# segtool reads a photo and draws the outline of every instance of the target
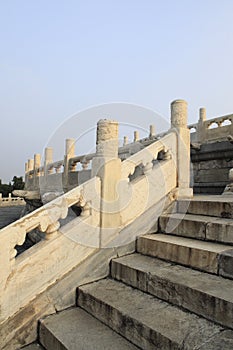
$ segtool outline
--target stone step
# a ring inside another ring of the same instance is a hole
[[[169,261],[173,262],[207,272],[220,275],[224,277],[233,278],[233,248],[225,244],[201,241],[194,239],[186,238],[164,234],[149,234],[138,238],[137,243],[137,252]]]
[[[192,313],[187,312],[158,299],[153,296],[114,280],[106,279],[83,286],[78,289],[78,304],[87,311],[115,330],[115,331],[128,339],[142,349],[151,350],[159,349],[163,350],[194,349],[216,349],[213,345],[221,342],[221,349],[232,350],[233,338],[233,332],[225,329],[207,320]],[[208,343],[208,347],[204,346]]]
[[[213,241],[225,243],[233,245],[233,220],[208,216],[201,215],[187,214],[175,213],[173,214],[162,215],[159,219],[159,226],[161,232],[170,233],[181,236],[186,237],[195,238],[203,240]]]
[[[233,198],[229,198],[232,196],[212,196],[204,195],[202,196],[194,196],[192,200],[187,199],[179,200],[177,205],[179,213],[185,213],[189,214],[202,215],[219,217],[231,219],[233,218]]]
[[[217,276],[190,269],[179,265],[175,265],[155,258],[135,253],[124,257],[113,259],[111,263],[111,274],[112,278],[116,279],[136,288],[155,296],[172,304],[181,307],[206,318],[219,324],[233,329],[233,281]]]
[[[75,307],[50,316],[41,321],[40,320],[39,333],[39,338],[41,343],[45,348],[47,350],[101,350],[105,349],[120,350],[135,350],[139,348],[137,347],[98,320],[80,308]]]

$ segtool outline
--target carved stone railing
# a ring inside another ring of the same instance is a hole
[[[218,141],[227,140],[228,137],[233,135],[233,114],[218,117],[207,120],[206,117],[206,113],[205,108],[200,108],[199,121],[195,124],[191,124],[188,126],[191,132],[191,142],[205,143],[210,142]]]
[[[66,139],[66,152],[63,160],[53,162],[53,149],[50,147],[45,148],[44,160],[44,165],[41,167],[41,157],[39,154],[35,154],[33,159],[29,159],[25,166],[25,190],[38,191],[42,194],[48,191],[65,192],[83,183],[91,178],[92,159],[97,155],[95,153],[84,155],[75,156],[75,140],[71,139]],[[134,141],[128,144],[128,137],[124,136],[124,145],[118,148],[118,156],[122,161],[164,136],[166,133],[155,134],[155,126],[150,125],[148,137],[140,139],[138,130],[134,132]]]
[[[15,206],[21,206],[25,205],[25,202],[23,198],[17,197],[12,197],[10,193],[8,197],[2,197],[2,195],[0,192],[0,207]]]
[[[176,197],[179,195],[177,185],[177,135],[175,131],[170,131],[168,134],[159,140],[151,144],[137,153],[123,161],[121,169],[121,186],[118,186],[118,190],[121,204],[121,218],[124,223],[132,222],[135,218],[139,216],[149,208],[166,196],[170,192],[177,189]]]
[[[65,191],[65,192],[90,179],[90,163],[94,155],[94,154],[74,156],[74,147],[75,141],[72,139],[66,139],[66,153],[63,160],[52,162],[53,154],[53,149],[49,147],[45,149],[45,161],[43,166],[40,165],[40,161],[36,163],[36,158],[40,159],[39,155],[35,155],[34,158],[28,161],[25,166],[25,189],[27,190],[40,191],[42,194],[48,190],[60,192]],[[80,165],[78,171],[77,168],[78,164]]]
[[[96,153],[88,157],[74,157],[73,143],[69,140],[63,165],[65,175],[69,169],[69,165],[73,166],[78,162],[92,161],[90,172],[91,179],[76,187],[12,224],[0,230],[0,264],[4,267],[0,275],[0,302],[1,308],[0,323],[30,301],[69,271],[100,248],[112,248],[128,243],[130,238],[133,242],[138,234],[142,234],[143,230],[129,230],[129,239],[125,233],[128,227],[138,220],[152,208],[161,203],[163,199],[171,194],[171,200],[180,197],[192,197],[192,190],[190,186],[190,137],[187,125],[187,103],[181,99],[171,103],[171,129],[158,140],[152,134],[150,140],[143,140],[148,144],[123,161],[119,158],[118,139],[118,123],[114,121],[100,120],[97,125],[97,132]],[[24,243],[26,234],[36,228],[45,233],[45,239],[20,255],[16,257],[16,246]],[[68,208],[74,205],[81,207],[82,211],[80,216],[60,228],[60,220],[67,216]],[[51,158],[51,150],[47,148],[44,169],[45,174],[52,165],[60,166],[60,162],[52,163]],[[149,223],[156,220],[155,211],[151,211]],[[38,167],[39,156],[34,158]],[[35,167],[34,174],[38,172]]]
[[[67,254],[73,254],[73,251],[67,252],[67,247],[72,246],[71,241],[65,238],[59,230],[60,226],[60,219],[64,219],[67,215],[69,206],[77,205],[82,208],[81,216],[77,218],[76,224],[78,228],[83,221],[91,227],[98,227],[99,223],[99,207],[100,183],[98,178],[93,177],[93,179],[57,198],[31,213],[0,230],[0,263],[1,267],[0,282],[0,301],[1,307],[0,318],[0,322],[8,317],[15,312],[49,284],[52,280],[57,278],[68,269],[62,268],[61,263],[66,265]],[[17,253],[16,246],[24,243],[27,233],[36,228],[45,233],[45,240],[40,242],[34,247],[18,256],[16,256]],[[63,246],[59,243],[58,257],[54,262],[54,257],[48,258],[57,247],[58,241],[66,242],[67,246]],[[46,261],[45,265],[47,273],[43,275],[42,271],[37,276],[39,265],[42,261]],[[19,300],[14,300],[15,288],[18,288]],[[27,289],[28,278],[31,279],[31,287]],[[51,240],[50,248],[48,248],[48,244]],[[56,267],[57,260],[59,262]],[[73,261],[72,263],[78,263]]]

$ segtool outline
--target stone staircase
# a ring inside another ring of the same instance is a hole
[[[107,349],[168,349],[172,350],[179,349],[202,350],[233,349],[233,198],[220,196],[212,197],[204,196],[194,198],[191,202],[184,200],[177,203],[175,212],[164,215],[159,219],[159,233],[146,235],[138,238],[136,253],[112,260],[109,278],[79,287],[77,293],[77,307],[50,316],[40,321],[39,330],[39,341],[46,350]],[[39,344],[30,345],[27,349],[41,349]]]

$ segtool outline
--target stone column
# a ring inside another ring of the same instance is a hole
[[[139,131],[134,131],[134,142],[137,142],[139,139]]]
[[[190,132],[187,126],[187,102],[183,100],[176,100],[171,103],[171,127],[176,130],[177,136],[177,177],[178,197],[190,197],[193,195],[193,191],[190,187]]]
[[[28,162],[28,171],[32,171],[34,167],[34,160],[33,159],[29,159]]]
[[[38,169],[41,165],[41,155],[39,154],[35,154],[34,157],[34,169]]]
[[[25,165],[25,175],[28,171],[28,162],[26,162]]]
[[[42,197],[43,195],[43,194],[50,190],[49,188],[48,181],[48,177],[51,172],[50,167],[49,169],[49,164],[53,163],[53,148],[51,147],[46,147],[44,151],[44,176],[41,176],[39,179],[39,189]]]
[[[66,139],[65,144],[65,151],[64,162],[63,181],[63,187],[65,192],[67,192],[69,189],[69,171],[70,173],[69,160],[74,157],[75,157],[75,139],[69,138],[71,139]],[[78,182],[77,185],[78,187]]]
[[[121,177],[121,161],[118,157],[118,124],[116,121],[106,120],[100,120],[97,125],[97,131],[96,154],[92,161],[92,176],[98,176],[101,180],[101,201],[100,226],[103,228],[117,228],[120,223],[120,217],[119,204],[117,192],[117,186]]]
[[[206,109],[203,107],[199,109],[199,118],[197,128],[197,142],[202,143],[205,139],[205,130],[206,113]]]
[[[25,173],[24,178],[25,184],[24,188],[27,189],[28,183],[28,173],[27,175],[28,171],[28,162],[26,162],[25,165]]]
[[[38,190],[39,186],[38,177],[40,176],[40,172],[39,169],[41,165],[41,158],[40,154],[35,154],[34,157],[34,176],[33,174],[34,180],[34,190]]]
[[[203,106],[201,109],[200,107],[199,114],[199,121],[203,121],[202,122],[206,121],[206,110]]]
[[[124,136],[123,146],[126,146],[128,143],[128,137],[126,136]]]
[[[155,130],[155,126],[154,125],[150,125],[150,130],[149,137],[152,138],[156,135]]]
[[[53,161],[53,148],[51,147],[46,147],[45,150],[44,163],[45,167],[50,163],[54,162]]]
[[[29,159],[28,162],[28,168],[27,183],[27,189],[33,190],[32,189],[34,184],[33,181],[33,174],[29,174],[29,172],[33,171],[34,167],[34,161],[33,159]]]
[[[65,155],[70,159],[70,158],[75,157],[75,139],[66,139],[66,143],[65,147],[66,147],[65,151]]]

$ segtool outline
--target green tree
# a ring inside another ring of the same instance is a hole
[[[19,190],[24,189],[24,185],[25,185],[23,181],[23,177],[22,176],[20,177],[14,176],[12,182],[13,183],[9,182],[9,184],[3,184],[1,178],[0,181],[0,193],[2,193],[2,197],[8,197],[9,195],[10,192],[11,194],[13,190]]]
[[[24,189],[24,188],[25,182],[24,184],[22,175],[21,177],[14,176],[12,181],[13,183],[13,190],[20,190]]]
[[[9,193],[11,193],[13,188],[11,184],[10,183],[8,184],[1,184],[0,187],[0,193],[2,193],[2,197],[8,197],[9,195]]]

